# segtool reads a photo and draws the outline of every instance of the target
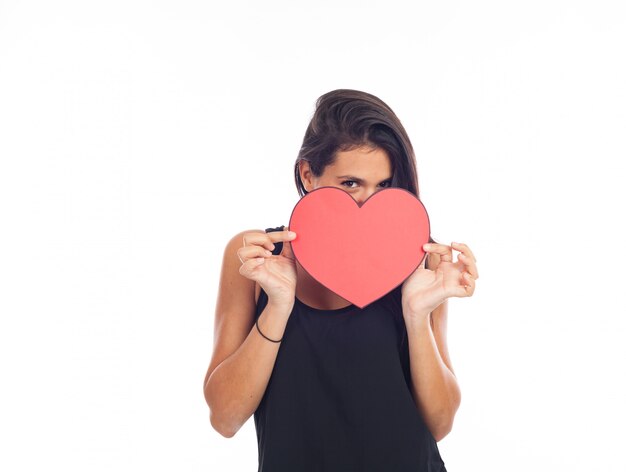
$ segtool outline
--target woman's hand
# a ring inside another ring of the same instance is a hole
[[[284,305],[293,305],[295,298],[295,292],[297,277],[296,265],[290,242],[297,235],[290,236],[287,226],[284,231],[274,231],[266,233],[246,233],[243,238],[243,246],[238,249],[237,253],[242,263],[239,270],[240,274],[259,283],[268,296],[269,302]],[[280,255],[273,255],[271,251],[275,248],[274,242],[284,242]]]
[[[440,255],[440,263],[433,269],[425,269],[426,256],[420,266],[402,283],[402,296],[403,314],[407,313],[428,315],[449,297],[467,297],[473,295],[478,274],[475,257],[469,247],[465,244],[452,242],[452,246],[434,243],[426,244],[422,247],[426,252]],[[459,251],[458,260],[454,263],[452,249]]]

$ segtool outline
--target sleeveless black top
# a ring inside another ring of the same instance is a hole
[[[412,396],[407,335],[401,309],[401,285],[390,293],[362,309],[353,305],[333,310],[321,310],[306,305],[296,298],[283,337],[266,391],[254,415],[258,446],[259,472],[446,472],[437,444],[422,418]],[[261,289],[255,316],[260,315],[267,304],[267,294]],[[280,254],[283,242],[277,242],[273,254]],[[267,228],[266,232],[283,230],[284,226]]]

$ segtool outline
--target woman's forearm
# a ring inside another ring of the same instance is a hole
[[[238,349],[215,368],[204,386],[204,395],[210,410],[211,423],[216,430],[226,437],[232,437],[256,410],[264,394],[273,370],[280,344],[269,341],[260,334],[254,325],[252,330]],[[258,324],[263,334],[271,339],[281,339],[291,311],[291,307],[275,306],[269,302],[259,317]]]
[[[447,367],[441,357],[430,324],[430,315],[409,314],[405,318],[409,344],[410,367],[414,397],[418,408],[427,426],[437,441],[446,436],[451,430],[455,414],[460,404],[460,389],[455,376]]]

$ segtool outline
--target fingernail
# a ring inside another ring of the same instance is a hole
[[[424,244],[423,247],[425,249],[430,249],[431,247],[431,245],[429,244]]]
[[[296,233],[292,231],[289,231],[288,234],[289,237],[295,237],[296,235]]]

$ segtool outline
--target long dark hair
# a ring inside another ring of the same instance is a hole
[[[302,144],[295,163],[294,172],[295,181],[298,192],[301,197],[308,193],[301,180],[299,170],[300,162],[304,160],[308,161],[312,173],[317,177],[322,175],[326,166],[333,164],[338,151],[347,151],[361,146],[382,148],[390,157],[393,170],[391,187],[403,188],[420,198],[415,155],[411,142],[402,124],[391,108],[379,98],[366,92],[349,89],[338,89],[324,94],[317,99],[315,111],[306,130]],[[428,242],[437,243],[430,236]]]

